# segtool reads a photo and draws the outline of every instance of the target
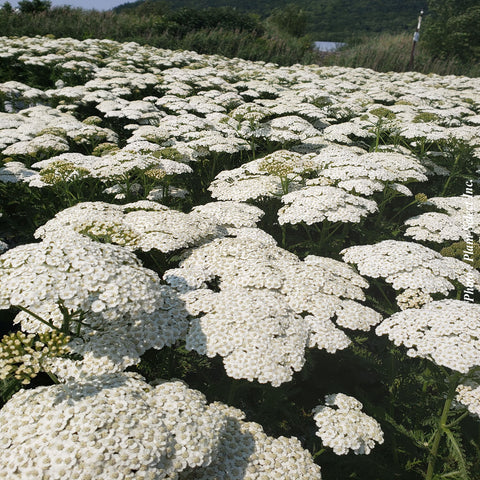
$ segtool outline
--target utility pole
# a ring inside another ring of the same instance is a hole
[[[420,30],[422,19],[422,17],[424,12],[425,11],[421,10],[418,19],[417,27],[413,37],[413,41],[411,53],[410,60],[408,67],[408,70],[412,70],[414,65],[414,54],[416,45],[419,39],[420,34]]]

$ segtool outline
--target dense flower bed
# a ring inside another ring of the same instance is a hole
[[[473,480],[480,467],[480,443],[473,432],[480,412],[480,336],[479,273],[480,195],[475,195],[480,171],[480,83],[478,79],[375,72],[370,70],[296,65],[288,67],[103,40],[4,37],[0,39],[0,67],[9,67],[16,77],[0,85],[0,305],[4,335],[0,345],[0,391],[5,406],[0,410],[0,478],[11,479],[311,479],[327,478],[359,478],[376,468],[375,478],[434,478],[435,474]]]

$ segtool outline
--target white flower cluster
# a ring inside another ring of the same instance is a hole
[[[250,150],[251,146],[245,139],[240,136],[239,132],[228,124],[229,117],[224,114],[208,114],[203,118],[190,113],[177,112],[177,115],[168,115],[163,118],[158,126],[134,126],[134,131],[128,142],[145,141],[156,143],[166,148],[170,147],[183,151],[189,152],[190,160],[194,161],[198,158],[219,153],[232,154],[246,150]]]
[[[474,289],[480,290],[480,273],[471,266],[455,258],[444,257],[437,252],[429,248],[413,242],[405,242],[393,240],[386,240],[373,245],[352,246],[341,252],[345,262],[356,264],[361,274],[375,278],[383,278],[392,285],[395,290],[403,290],[410,289],[410,292],[417,291],[421,294],[439,293],[446,295],[455,288],[452,282],[454,279],[464,285],[470,284],[473,280]]]
[[[218,239],[192,250],[180,264],[180,268],[168,270],[164,276],[165,280],[180,292],[188,310],[194,316],[202,315],[193,321],[187,336],[187,347],[212,357],[218,354],[222,356],[228,374],[235,378],[255,379],[277,385],[291,379],[292,373],[303,367],[305,347],[317,347],[332,352],[349,346],[350,340],[331,320],[336,317],[337,324],[352,329],[367,330],[381,321],[381,315],[353,300],[365,298],[362,289],[369,286],[352,268],[341,262],[309,255],[302,263],[295,255],[276,246],[274,240],[266,234],[255,236],[255,229],[239,229],[236,237]]]
[[[155,156],[152,152],[142,153],[135,151],[130,151],[127,146],[125,149],[113,152],[103,156],[99,157],[92,155],[85,155],[78,153],[65,153],[33,164],[32,167],[40,170],[39,175],[29,181],[29,185],[41,187],[49,183],[49,176],[55,176],[56,173],[67,166],[78,171],[82,171],[84,176],[98,178],[104,181],[124,178],[132,171],[136,169],[142,170],[146,170],[154,168],[162,171],[165,175],[169,175],[185,173],[191,173],[192,169],[188,165],[168,159]]]
[[[216,457],[210,465],[204,468],[198,468],[192,473],[187,473],[184,480],[249,480],[274,479],[321,480],[320,467],[313,462],[310,454],[303,449],[298,439],[294,437],[288,438],[282,436],[278,438],[267,436],[260,425],[256,423],[243,421],[246,415],[241,411],[216,402],[216,407],[227,416],[227,422],[223,430]]]
[[[295,224],[303,222],[309,225],[327,220],[332,222],[359,223],[363,217],[378,210],[376,202],[362,197],[350,194],[343,189],[331,186],[310,186],[297,191],[290,192],[282,197],[282,202],[286,204],[278,211],[278,218],[281,225],[286,223]]]
[[[7,112],[20,110],[24,108],[29,107],[46,100],[47,96],[41,89],[33,88],[20,82],[14,81],[7,81],[7,82],[0,84],[0,94],[2,95],[5,108]]]
[[[0,464],[0,478],[7,480],[20,480],[47,478],[62,480],[72,479],[85,480],[94,478],[100,480],[122,479],[126,480],[149,479],[176,479],[181,471],[209,465],[214,458],[222,430],[226,424],[226,416],[214,406],[209,406],[201,392],[189,389],[180,381],[166,382],[154,388],[143,381],[141,377],[130,374],[110,374],[75,382],[17,392],[0,412],[0,442],[2,449]]]
[[[40,243],[23,245],[9,250],[0,257],[0,275],[2,286],[0,297],[0,308],[5,309],[13,305],[24,307],[58,329],[64,327],[66,321],[61,309],[69,310],[69,329],[74,337],[68,345],[72,352],[83,356],[83,360],[56,358],[51,361],[51,369],[61,378],[78,377],[87,373],[106,371],[118,371],[138,362],[140,355],[150,348],[162,348],[166,345],[171,345],[184,336],[188,325],[187,315],[173,290],[162,284],[154,272],[143,268],[137,258],[127,250],[118,246],[96,242],[66,229],[62,237],[58,232],[55,238],[47,237]],[[48,332],[52,328],[27,312],[22,312],[14,319],[22,324],[24,332]]]
[[[270,382],[274,387],[291,379],[293,371],[300,371],[304,363],[304,352],[309,333],[307,324],[300,315],[294,313],[281,293],[266,289],[251,289],[239,287],[232,289],[227,287],[195,302],[195,307],[202,308],[205,315],[192,321],[187,337],[186,348],[211,357],[218,354],[222,356],[227,375],[233,378],[244,378],[250,381],[256,379],[261,383]],[[205,305],[207,298],[209,303]]]
[[[150,102],[140,100],[128,101],[122,98],[115,97],[112,99],[105,100],[97,104],[96,108],[105,115],[106,118],[126,119],[130,121],[137,121],[142,124],[148,124],[153,121],[158,121],[166,115],[160,111]]]
[[[99,238],[110,243],[121,245],[133,251],[137,250],[148,251],[152,249],[157,249],[165,253],[197,244],[207,239],[222,235],[224,231],[205,214],[193,213],[187,214],[150,201],[138,201],[138,202],[121,205],[110,204],[102,202],[83,202],[59,212],[55,217],[35,232],[37,238],[51,237],[67,229],[71,229],[95,239]]]
[[[10,156],[21,156],[34,157],[37,155],[46,154],[53,155],[65,152],[68,152],[69,148],[70,148],[68,143],[65,139],[58,136],[46,133],[28,140],[20,141],[8,147],[2,151],[3,155]]]
[[[383,190],[386,183],[398,182],[427,181],[427,169],[414,157],[410,155],[390,152],[374,152],[357,155],[347,150],[344,155],[331,156],[330,152],[338,150],[338,147],[328,147],[311,160],[316,163],[319,174],[323,177],[335,182],[338,187],[361,194],[370,195],[374,192]]]
[[[473,415],[480,417],[480,386],[478,374],[476,380],[468,380],[458,386],[456,390],[456,395],[455,400],[461,404],[467,407],[468,411]]]
[[[42,478],[89,480],[93,478],[100,480],[116,478],[124,480],[150,479],[233,480],[252,480],[260,478],[292,478],[300,480],[321,480],[320,469],[296,438],[268,437],[259,424],[243,421],[245,415],[241,411],[216,402],[208,405],[203,394],[178,381],[163,382],[154,388],[145,382],[139,375],[129,373],[96,376],[74,382],[17,392],[0,412],[0,443],[3,453],[0,459],[0,478],[7,480],[32,480]]]
[[[213,202],[196,207],[188,214],[167,207],[151,201],[138,201],[133,203],[118,205],[101,202],[83,202],[62,211],[35,232],[35,238],[43,238],[61,234],[67,228],[92,238],[123,246],[133,251],[138,250],[146,251],[156,249],[165,253],[203,243],[208,240],[226,235],[230,231],[234,232],[241,227],[254,227],[264,213],[257,207],[237,202]]]
[[[263,138],[269,141],[277,142],[284,144],[298,143],[305,139],[316,136],[321,134],[321,132],[312,126],[312,124],[298,116],[290,115],[286,116],[281,116],[266,122],[251,132],[251,138]]]
[[[117,142],[118,137],[112,130],[93,125],[89,125],[78,120],[74,116],[46,106],[36,106],[23,110],[19,113],[5,114],[0,114],[0,148],[4,156],[23,156],[34,157],[40,153],[49,156],[64,152],[68,152],[70,148],[70,143],[80,145],[87,145],[104,142]]]
[[[247,227],[255,227],[265,213],[262,210],[255,206],[244,203],[232,201],[217,201],[194,207],[191,212],[200,215],[219,225],[236,228]]]
[[[436,363],[465,374],[473,367],[480,365],[480,305],[460,300],[447,300],[433,301],[419,309],[415,308],[396,313],[382,322],[376,329],[377,335],[386,335],[397,345],[403,345],[408,348],[407,354],[411,356],[431,359]]]
[[[314,419],[318,428],[316,435],[320,437],[324,445],[332,448],[335,454],[340,455],[345,455],[351,450],[356,454],[369,454],[376,444],[382,444],[384,440],[383,436],[383,432],[379,423],[374,419],[361,411],[363,407],[362,403],[353,397],[340,393],[325,396],[325,405],[318,405],[313,411],[314,415]],[[331,408],[334,406],[338,408]]]
[[[471,196],[451,197],[434,197],[429,199],[424,205],[432,205],[447,212],[446,213],[434,212],[424,213],[409,219],[405,223],[408,227],[404,234],[418,240],[426,240],[441,243],[447,240],[453,240],[468,239],[473,235],[480,236],[480,195],[475,196]],[[468,229],[465,227],[468,218]]]
[[[405,235],[419,241],[430,241],[440,243],[448,240],[453,241],[457,241],[468,236],[469,232],[464,229],[462,223],[459,223],[446,214],[437,212],[427,212],[406,220],[404,224],[409,227],[405,231]]]
[[[324,138],[327,140],[342,144],[350,145],[354,143],[352,139],[357,139],[359,138],[367,140],[372,140],[375,138],[375,134],[372,129],[372,123],[368,121],[360,119],[357,117],[348,122],[337,123],[329,126],[324,130]]]
[[[344,189],[331,186],[317,185],[302,187],[305,183],[311,184],[316,180],[306,180],[304,177],[321,166],[310,153],[302,155],[292,151],[280,150],[262,158],[249,162],[234,170],[220,172],[209,187],[213,197],[223,200],[247,201],[268,197],[280,197],[286,205],[278,211],[279,224],[304,222],[310,225],[324,220],[359,223],[361,218],[378,210],[375,201],[347,193]],[[320,177],[317,182],[324,178]],[[327,183],[332,180],[327,179]]]
[[[26,181],[27,182],[33,177],[37,175],[37,172],[33,170],[27,168],[22,162],[11,161],[6,163],[3,167],[0,167],[0,182],[7,183],[14,183]]]
[[[219,173],[209,187],[213,197],[222,200],[232,200],[239,201],[254,200],[263,197],[270,197],[279,196],[285,193],[281,182],[288,182],[288,190],[299,188],[302,177],[302,173],[306,173],[311,167],[309,157],[287,150],[280,150],[266,156],[244,164],[240,167],[232,170],[226,170]]]
[[[0,257],[2,288],[0,295],[0,308],[7,308],[11,305],[20,305],[34,309],[40,306],[46,301],[55,303],[62,300],[65,307],[73,311],[78,309],[100,313],[107,320],[126,314],[136,316],[142,313],[152,313],[157,308],[162,306],[160,283],[155,273],[142,267],[137,258],[125,249],[112,245],[100,243],[66,230],[63,237],[47,237],[40,243],[21,245],[10,250]]]

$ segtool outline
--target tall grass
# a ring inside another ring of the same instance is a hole
[[[378,35],[359,38],[333,54],[323,55],[321,61],[321,65],[332,65],[369,68],[376,71],[385,72],[393,71],[402,72],[409,70],[409,66],[413,40],[411,34],[392,34],[384,33]],[[424,48],[420,39],[415,50],[413,70],[426,74],[434,73],[440,75],[464,75],[474,77],[480,76],[480,65],[463,63],[457,58],[453,57],[445,59],[435,57]]]

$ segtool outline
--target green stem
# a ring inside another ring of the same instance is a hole
[[[60,382],[57,377],[52,373],[47,371],[45,372],[55,384],[59,384]]]
[[[378,282],[374,282],[376,283],[379,290],[383,297],[386,301],[388,306],[389,306],[392,313],[395,312],[396,308],[396,304],[395,306],[389,297],[387,296],[382,287]]]
[[[457,373],[450,378],[450,384],[446,400],[438,423],[429,457],[428,465],[425,480],[432,480],[434,473],[435,465],[437,458],[440,444],[443,434],[447,432],[447,420],[450,409],[456,390],[461,375]]]
[[[238,387],[238,383],[235,379],[231,379],[227,399],[227,405],[232,405],[235,395],[236,392]]]
[[[391,418],[395,418],[395,407],[393,399],[394,394],[393,387],[397,373],[397,364],[394,351],[390,351],[389,366],[390,385],[392,386],[390,390],[390,400],[388,410]],[[393,462],[395,467],[399,468],[399,463],[398,448],[396,439],[395,435],[392,435],[392,450]]]
[[[453,178],[455,178],[456,174],[456,169],[458,162],[460,158],[460,155],[457,155],[455,159],[454,165],[453,165],[451,173],[446,182],[442,191],[440,195],[441,197],[445,196],[445,194],[450,183]]]
[[[398,216],[405,210],[411,206],[416,204],[419,202],[416,200],[414,200],[402,208],[394,215],[390,218],[390,222],[391,221]]]
[[[319,246],[321,249],[329,236],[330,227],[330,223],[328,220],[324,220],[321,232],[321,234],[319,242]]]
[[[328,241],[340,228],[344,226],[344,224],[340,223],[335,227],[333,228],[327,236],[325,240]]]
[[[447,429],[450,429],[458,424],[465,418],[470,414],[468,413],[470,412],[466,411],[456,419],[446,426]]]
[[[170,349],[168,360],[168,370],[169,378],[171,378],[174,376],[175,364],[175,349],[173,345]]]
[[[282,241],[281,245],[285,250],[286,246],[286,225],[284,224],[281,225],[282,237]]]
[[[302,225],[307,234],[308,239],[312,242],[313,241],[312,238],[309,227],[306,223],[302,222],[301,223]]]

